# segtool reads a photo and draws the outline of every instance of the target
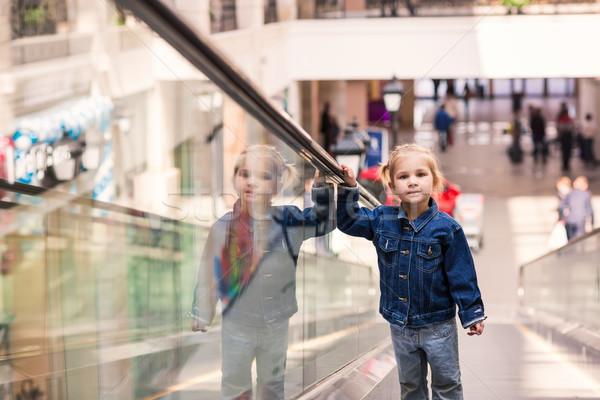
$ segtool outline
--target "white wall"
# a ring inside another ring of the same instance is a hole
[[[579,81],[578,94],[578,107],[577,114],[578,122],[582,122],[582,121],[587,113],[591,113],[598,127],[600,128],[600,81],[593,79],[582,79]],[[600,139],[599,132],[596,132],[596,137],[594,141],[594,152],[597,158],[600,156]]]
[[[260,70],[263,87],[269,91],[293,80],[329,80],[388,79],[394,73],[400,78],[414,79],[427,78],[482,78],[589,77],[600,76],[600,53],[591,44],[600,34],[600,21],[597,15],[550,15],[538,16],[516,15],[515,16],[410,18],[377,18],[322,20],[298,20],[213,35],[218,45],[234,62],[253,74]]]

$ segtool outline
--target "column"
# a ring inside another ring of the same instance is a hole
[[[598,80],[593,78],[581,78],[577,80],[578,92],[576,98],[577,115],[575,117],[578,123],[581,123],[587,113],[591,113],[593,119],[600,128],[600,85]],[[598,159],[600,156],[600,132],[597,131],[594,140],[594,154]]]
[[[314,140],[319,141],[319,100],[318,91],[319,85],[318,81],[299,81],[300,95],[300,114],[298,119],[302,126]]]
[[[237,25],[238,29],[242,29],[258,27],[264,25],[264,0],[237,0],[236,5],[236,11]]]
[[[277,10],[279,21],[294,20],[298,18],[299,7],[298,2],[303,3],[307,1],[299,0],[277,0]]]
[[[368,81],[364,81],[347,81],[346,88],[346,116],[347,122],[352,122],[354,118],[356,118],[361,129],[367,129],[368,120]]]
[[[187,21],[193,27],[203,34],[210,34],[211,27],[210,16],[210,0],[175,0],[175,6],[177,10]]]
[[[298,19],[311,19],[315,18],[315,1],[305,1],[299,0],[298,5]]]
[[[337,118],[339,126],[343,129],[346,125],[346,124],[352,120],[352,115],[347,115],[347,97],[346,93],[347,89],[347,81],[320,81],[319,86],[319,115],[325,102],[330,102],[330,111],[331,115]]]
[[[4,136],[10,133],[13,123],[13,111],[12,104],[10,100],[15,89],[11,69],[12,62],[10,42],[11,40],[10,8],[7,4],[7,6],[0,7],[0,136]]]
[[[235,197],[235,191],[233,188],[233,179],[234,164],[237,157],[248,145],[256,144],[256,138],[252,138],[248,136],[248,121],[244,109],[233,100],[226,96],[223,99],[223,161],[222,169],[223,173],[223,181],[222,185],[225,196],[224,200],[231,203],[227,205],[232,207]]]
[[[347,15],[352,16],[352,14],[364,13],[366,10],[366,0],[346,0],[344,6],[344,10],[346,14]]]
[[[399,112],[398,112],[400,120],[399,123],[400,128],[412,128],[414,125],[414,111],[415,101],[414,84],[415,86],[414,80],[406,79],[402,79],[401,81],[405,88],[405,92],[403,96]]]
[[[95,32],[100,28],[105,29],[107,22],[112,18],[117,19],[116,6],[107,7],[104,3],[100,4],[94,0],[74,0],[74,7],[69,7],[69,19],[71,23],[71,30],[79,33],[86,32],[86,33]]]

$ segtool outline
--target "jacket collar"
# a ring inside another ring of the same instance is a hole
[[[438,214],[438,208],[437,204],[434,199],[430,196],[429,203],[429,209],[427,210],[417,218],[410,222],[404,209],[402,206],[398,206],[399,211],[398,218],[406,220],[415,232],[419,232],[434,216]]]

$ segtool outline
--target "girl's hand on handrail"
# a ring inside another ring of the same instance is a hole
[[[346,165],[342,164],[340,165],[341,167],[343,172],[344,178],[344,182],[345,186],[352,187],[356,187],[357,185],[357,181],[354,174],[353,170],[349,167]]]

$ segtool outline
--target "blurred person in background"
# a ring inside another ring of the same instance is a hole
[[[445,109],[448,114],[452,119],[451,123],[448,130],[448,144],[453,146],[454,131],[455,123],[459,117],[458,102],[455,95],[453,87],[448,89],[447,93],[444,97],[443,102]]]
[[[557,206],[558,214],[558,221],[563,219],[561,212],[560,206],[569,193],[572,191],[572,183],[571,179],[567,176],[562,176],[557,180],[556,185],[557,194],[558,202]]]
[[[593,222],[593,213],[591,203],[591,194],[588,189],[588,179],[584,176],[578,176],[573,182],[573,190],[565,197],[560,206],[560,214],[564,223],[568,240],[570,240],[584,233],[592,230]]]
[[[446,147],[449,143],[449,137],[451,126],[454,121],[445,108],[445,104],[441,103],[439,108],[434,117],[434,126],[437,131],[439,136],[439,140],[441,151],[445,151]]]
[[[560,107],[556,122],[556,125],[558,137],[558,142],[560,143],[561,149],[562,171],[566,172],[570,170],[570,162],[572,153],[574,132],[574,122],[569,113],[567,105],[564,101]]]
[[[586,166],[591,167],[595,167],[598,163],[595,156],[594,151],[594,140],[597,130],[597,126],[593,118],[591,113],[587,113],[581,125],[582,147],[582,157],[584,162]]]
[[[330,106],[329,102],[325,102],[323,108],[320,118],[320,131],[323,136],[324,140],[324,147],[327,152],[331,154],[331,147],[335,142],[339,133],[339,127],[336,118],[331,115],[330,110]]]
[[[546,122],[542,114],[541,108],[537,107],[531,107],[530,125],[534,146],[533,154],[535,164],[541,159],[543,164],[546,164],[547,160],[548,150],[546,140]]]
[[[472,92],[468,83],[469,82],[466,82],[463,89],[463,96],[465,111],[465,118],[468,122],[469,118],[469,103],[470,99],[472,96]]]

